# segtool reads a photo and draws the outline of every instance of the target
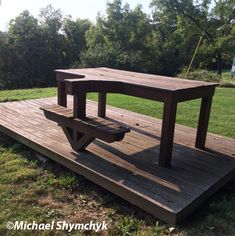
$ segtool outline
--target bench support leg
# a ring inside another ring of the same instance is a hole
[[[61,125],[62,128],[70,144],[75,151],[84,151],[85,149],[95,138],[92,137],[88,135],[82,133],[78,131],[71,128],[67,127]]]
[[[173,146],[174,131],[175,127],[175,123],[177,107],[177,103],[173,101],[173,98],[172,101],[164,103],[163,121],[162,126],[161,139],[160,148],[159,161],[159,165],[163,167],[170,167],[171,163],[172,150]]]
[[[76,149],[78,151],[84,151],[85,149],[95,138],[92,137],[85,134],[77,140]]]
[[[98,96],[98,117],[100,117],[104,118],[106,115],[106,93],[99,93]]]
[[[73,132],[72,128],[70,128],[63,126],[59,124],[59,125],[62,129],[64,133],[70,144],[71,146],[73,143]]]

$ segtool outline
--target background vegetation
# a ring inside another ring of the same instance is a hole
[[[50,5],[41,10],[38,18],[33,17],[27,10],[23,12],[16,18],[11,20],[7,32],[0,32],[0,89],[39,87],[46,87],[55,85],[54,69],[58,68],[79,67],[91,67],[104,66],[173,76],[177,74],[188,65],[200,37],[202,37],[201,45],[193,65],[194,69],[214,70],[221,74],[223,69],[230,69],[232,60],[235,53],[235,0],[221,0],[217,1],[203,0],[196,1],[190,0],[153,0],[151,4],[152,14],[147,16],[138,5],[135,9],[130,9],[129,4],[123,4],[121,0],[115,0],[111,2],[107,2],[106,15],[98,15],[95,24],[86,19],[79,19],[74,20],[68,16],[63,16],[61,10],[55,9]]]

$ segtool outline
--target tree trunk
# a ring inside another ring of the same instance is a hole
[[[222,73],[222,54],[220,50],[219,50],[217,54],[217,72],[221,77]]]

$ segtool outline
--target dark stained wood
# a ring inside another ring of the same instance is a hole
[[[198,88],[197,90],[193,89],[187,89],[187,91],[186,92],[176,91],[175,93],[175,97],[177,102],[181,102],[190,100],[200,98],[209,96],[213,96],[215,91],[215,87],[210,87],[210,89],[209,89],[206,87],[200,87],[200,91]]]
[[[123,83],[118,81],[103,80],[99,80],[97,76],[96,79],[85,79],[87,78],[79,79],[69,79],[65,80],[66,88],[66,92],[71,95],[75,95],[79,93],[80,91],[87,92],[101,92],[106,93],[104,92],[120,93],[124,93]]]
[[[0,131],[12,137],[30,147],[89,179],[121,197],[156,216],[160,219],[169,223],[178,223],[186,218],[216,191],[235,176],[235,140],[208,133],[205,148],[216,151],[217,155],[210,151],[195,149],[194,144],[196,133],[195,129],[176,124],[172,164],[171,168],[163,168],[159,166],[157,157],[160,151],[161,120],[116,108],[108,106],[105,122],[125,124],[131,127],[132,132],[126,134],[122,141],[108,144],[97,139],[89,145],[86,152],[74,152],[71,147],[61,128],[52,121],[46,119],[39,107],[46,106],[53,107],[59,115],[66,116],[66,119],[71,119],[73,102],[70,96],[68,96],[68,111],[55,106],[56,98],[48,98],[26,101],[4,103],[0,104]],[[87,112],[88,117],[96,115],[97,109],[97,103],[88,101]],[[96,121],[91,124],[96,126]]]
[[[75,95],[74,97],[73,114],[75,118],[84,118],[86,115],[86,93],[85,93],[81,91],[81,92]]]
[[[209,83],[198,81],[187,80],[169,77],[132,72],[117,70],[106,68],[90,68],[86,69],[79,69],[57,70],[57,74],[63,73],[60,76],[64,75],[69,87],[67,92],[70,94],[74,94],[79,88],[84,89],[83,85],[90,90],[103,89],[104,93],[106,91],[121,93],[119,92],[129,95],[138,96],[149,99],[158,100],[164,102],[165,98],[164,94],[169,93],[173,93],[176,95],[175,98],[178,102],[199,98],[203,96],[207,96],[214,92],[214,87],[218,85],[217,83]],[[78,79],[75,78],[76,74],[80,78]],[[72,79],[68,79],[70,74]],[[87,86],[90,81],[91,85]],[[102,83],[106,85],[102,87]],[[76,83],[80,80],[79,84]],[[93,85],[97,83],[97,86]]]
[[[176,114],[177,108],[177,104],[173,98],[171,100],[165,103],[164,104],[163,119],[161,137],[160,151],[159,158],[159,165],[163,167],[170,167],[171,163],[171,156],[172,152],[174,135],[175,125]]]
[[[98,116],[104,118],[106,115],[106,93],[99,93],[98,96]]]
[[[203,97],[201,102],[201,106],[200,110],[199,119],[197,133],[195,147],[203,149],[205,147],[206,137],[209,121],[210,113],[212,102],[212,96],[207,96],[209,97]]]
[[[74,142],[75,140],[74,144],[73,149],[79,151],[84,151],[85,149],[95,138],[90,136],[90,135],[79,133],[81,132],[75,132],[78,137],[77,136],[77,140],[76,141],[74,137]]]
[[[58,105],[60,105],[66,107],[67,105],[67,96],[65,87],[65,83],[60,81],[58,81],[57,84],[57,92],[58,102],[57,100]]]
[[[156,89],[163,90],[174,91],[202,87],[207,87],[219,85],[216,83],[210,83],[199,81],[195,81],[175,78],[163,76],[146,74],[145,73],[141,73],[126,71],[118,70],[107,68],[88,68],[84,69],[76,69],[56,70],[57,74],[62,73],[67,76],[66,81],[70,74],[74,79],[76,75],[80,78],[84,76],[84,79],[92,79],[121,82],[129,82],[132,84],[139,84],[143,86],[152,87]]]
[[[57,81],[65,82],[64,81],[65,79],[78,78],[84,78],[84,76],[82,75],[74,75],[66,73],[64,73],[61,71],[59,69],[57,74],[57,70],[55,70],[56,74]]]
[[[44,111],[45,117],[53,121],[57,122],[59,126],[61,126],[68,140],[75,151],[82,151],[96,138],[103,140],[110,143],[111,142],[119,141],[123,139],[125,134],[131,130],[127,127],[121,126],[114,123],[101,118],[91,117],[92,116],[84,117],[86,116],[79,117],[75,116],[71,116],[73,110],[57,105],[52,105],[48,106],[44,106],[40,108]]]
[[[61,127],[65,135],[71,146],[75,145],[74,144],[74,142],[73,139],[74,141],[73,136],[73,130],[70,128],[63,126]]]

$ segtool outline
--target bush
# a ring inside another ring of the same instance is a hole
[[[222,82],[220,85],[220,87],[233,88],[235,88],[235,83],[231,82]]]
[[[119,44],[118,43],[113,45],[112,44],[108,45],[97,44],[94,48],[89,48],[81,54],[81,62],[75,62],[72,66],[73,68],[80,67],[102,67],[100,66],[112,67],[116,68],[119,67],[119,58],[122,53],[121,49]]]
[[[222,79],[220,75],[214,72],[212,72],[205,70],[194,70],[188,74],[187,79],[194,80],[198,80],[208,82],[218,82]],[[180,74],[177,75],[177,77],[181,78],[185,78],[186,72],[184,69]]]

